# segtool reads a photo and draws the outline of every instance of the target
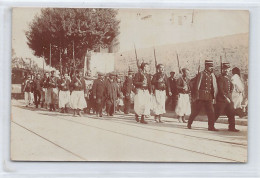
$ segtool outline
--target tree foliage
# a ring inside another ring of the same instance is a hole
[[[33,51],[36,56],[45,58],[47,64],[50,64],[50,45],[51,47],[51,65],[57,68],[61,62],[64,67],[69,67],[74,66],[73,55],[73,44],[74,46],[74,56],[77,68],[83,67],[82,66],[87,50],[94,50],[101,47],[104,48],[110,45],[118,34],[119,22],[116,17],[117,13],[117,10],[111,9],[105,9],[99,8],[95,9],[91,8],[46,8],[41,10],[40,15],[35,16],[33,20],[29,25],[29,30],[25,32],[28,41],[27,44]]]

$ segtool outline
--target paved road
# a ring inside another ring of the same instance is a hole
[[[49,161],[139,161],[146,162],[150,161],[183,162],[199,162],[203,161],[210,162],[243,162],[247,161],[247,126],[236,126],[242,131],[238,133],[227,132],[227,124],[216,123],[216,128],[221,130],[218,132],[212,132],[208,131],[206,122],[195,121],[192,130],[187,129],[185,123],[178,123],[176,118],[163,118],[164,123],[154,123],[152,118],[148,119],[149,124],[146,125],[135,122],[133,115],[117,115],[110,117],[97,118],[93,115],[86,115],[83,117],[72,117],[71,114],[63,114],[56,112],[51,112],[41,109],[27,108],[21,105],[23,103],[13,101],[11,127],[11,156],[12,160]]]

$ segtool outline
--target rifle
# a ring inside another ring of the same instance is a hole
[[[222,56],[220,56],[220,71],[221,69],[220,74],[222,74]]]
[[[157,67],[157,61],[156,57],[155,48],[154,49],[154,53],[155,65],[155,70]]]
[[[200,60],[199,60],[198,73],[199,75],[200,69]]]
[[[179,73],[182,74],[182,72],[180,66],[178,54],[176,51],[177,59],[177,60],[179,71]]]
[[[138,60],[137,55],[135,44],[134,43],[135,54],[136,60],[137,68],[139,71],[139,64]]]

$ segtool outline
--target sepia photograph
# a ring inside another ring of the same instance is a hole
[[[18,7],[12,9],[11,109],[10,132],[10,157],[12,161],[58,161],[113,162],[224,162],[247,163],[248,159],[248,108],[249,10],[157,9],[125,8],[62,8]]]

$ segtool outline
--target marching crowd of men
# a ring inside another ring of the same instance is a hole
[[[208,118],[208,131],[218,131],[214,125],[220,115],[225,114],[228,118],[229,126],[228,130],[234,132],[239,132],[235,127],[235,108],[241,108],[241,104],[243,95],[240,95],[243,91],[245,87],[241,84],[235,84],[229,75],[230,71],[230,63],[223,63],[222,74],[217,78],[213,72],[213,60],[205,60],[205,70],[200,72],[192,81],[189,77],[189,69],[185,68],[181,69],[181,76],[175,80],[175,73],[171,71],[169,79],[166,75],[164,67],[161,63],[156,66],[156,72],[153,76],[149,72],[149,63],[142,63],[137,74],[130,70],[124,80],[112,72],[107,75],[103,73],[99,72],[97,78],[93,78],[89,71],[84,78],[82,70],[76,71],[75,75],[71,77],[66,73],[57,77],[54,70],[49,74],[47,71],[42,78],[40,74],[33,76],[28,75],[24,83],[25,101],[27,106],[34,103],[36,108],[40,106],[48,109],[54,112],[58,107],[61,113],[68,113],[70,107],[73,111],[73,116],[82,116],[82,110],[89,115],[91,111],[101,118],[105,112],[108,116],[112,116],[117,112],[124,112],[124,114],[130,114],[132,103],[134,106],[135,120],[140,123],[147,124],[146,118],[150,116],[152,111],[154,115],[154,122],[162,123],[162,116],[166,111],[165,105],[172,107],[178,117],[178,121],[186,123],[186,117],[189,116],[187,126],[190,130],[194,120],[203,107]],[[240,70],[237,68],[232,71],[233,75],[240,75]],[[237,76],[233,78],[238,81]]]

